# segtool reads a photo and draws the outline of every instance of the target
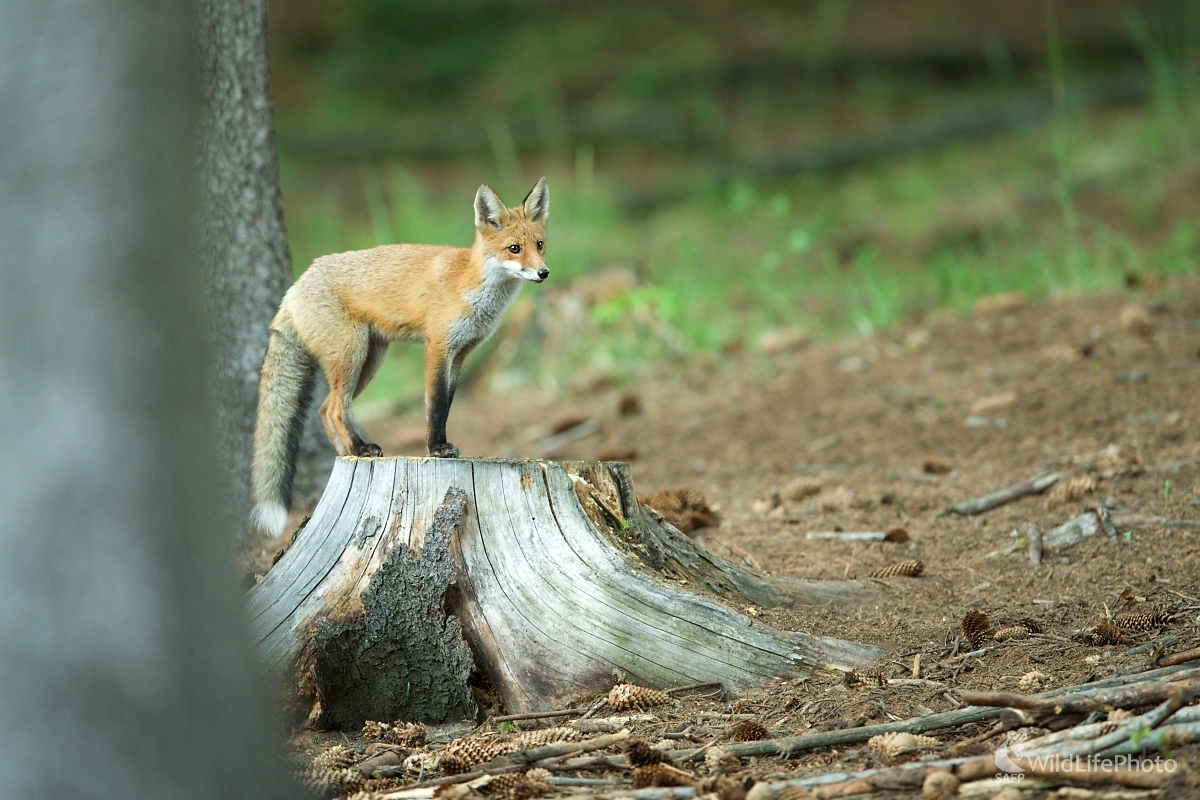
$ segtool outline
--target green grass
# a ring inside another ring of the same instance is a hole
[[[1195,116],[1173,83],[1171,104],[1159,101],[1146,111],[1087,118],[1065,112],[1043,127],[972,146],[961,145],[836,176],[787,180],[692,180],[686,197],[645,212],[626,210],[624,188],[594,170],[589,151],[581,147],[574,164],[548,173],[553,198],[547,255],[553,278],[542,286],[525,288],[490,366],[503,385],[535,384],[556,391],[597,377],[620,383],[652,365],[721,361],[752,345],[765,330],[796,326],[820,336],[876,332],[918,322],[932,310],[968,311],[982,295],[1019,291],[1032,299],[1123,287],[1127,281],[1195,271],[1199,233],[1186,201],[1198,170],[1192,155]],[[317,255],[396,241],[470,244],[473,184],[421,181],[403,164],[363,165],[330,179],[284,157],[283,174],[288,226],[297,273]],[[421,351],[399,344],[363,398],[420,400]],[[588,306],[579,320],[564,312],[564,296],[618,267],[635,273],[636,286]],[[497,147],[497,188],[510,203],[522,197],[536,174],[521,178]]]

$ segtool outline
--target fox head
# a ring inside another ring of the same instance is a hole
[[[486,263],[494,265],[516,278],[539,283],[550,275],[544,260],[547,221],[549,210],[549,192],[544,176],[536,184],[519,207],[507,208],[488,185],[480,185],[474,203],[477,242],[482,248]]]

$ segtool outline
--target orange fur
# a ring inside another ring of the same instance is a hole
[[[503,313],[526,281],[542,282],[548,274],[543,255],[550,196],[543,177],[519,207],[507,208],[489,187],[481,186],[475,198],[476,237],[471,247],[397,244],[318,257],[286,294],[271,325],[271,338],[260,377],[258,417],[256,421],[253,484],[258,525],[271,530],[279,527],[280,506],[286,512],[295,457],[298,417],[306,400],[304,381],[319,360],[324,366],[330,392],[320,411],[328,435],[340,455],[381,455],[379,447],[367,442],[351,418],[351,402],[373,378],[391,341],[424,342],[426,354],[427,445],[431,456],[455,457],[459,451],[445,439],[445,423],[463,362],[469,352],[494,332]]]

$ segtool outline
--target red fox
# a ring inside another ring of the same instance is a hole
[[[471,248],[400,244],[324,256],[316,259],[287,292],[270,326],[269,341],[260,375],[252,467],[253,522],[268,535],[279,536],[286,524],[302,424],[311,396],[318,359],[323,363],[330,391],[319,411],[327,432],[339,455],[381,456],[380,446],[367,442],[351,418],[351,402],[374,376],[392,340],[425,343],[426,444],[431,457],[457,457],[460,450],[446,440],[447,418],[465,356],[493,333],[524,281],[541,283],[550,275],[544,259],[549,193],[544,177],[538,181],[519,207],[507,208],[489,186],[480,186],[474,199],[475,239]]]

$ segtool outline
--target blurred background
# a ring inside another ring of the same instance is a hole
[[[970,0],[663,0],[422,0],[270,0],[271,59],[286,220],[297,275],[318,255],[390,242],[471,243],[471,198],[483,181],[515,205],[539,176],[547,175],[553,198],[548,247],[551,281],[525,290],[501,331],[468,362],[468,386],[578,393],[621,384],[649,370],[675,370],[794,347],[808,338],[870,333],[939,313],[962,313],[985,296],[1017,291],[1032,299],[1133,285],[1151,288],[1197,265],[1200,3],[1195,0]],[[360,402],[367,417],[419,407],[422,391],[420,348],[397,347]]]

